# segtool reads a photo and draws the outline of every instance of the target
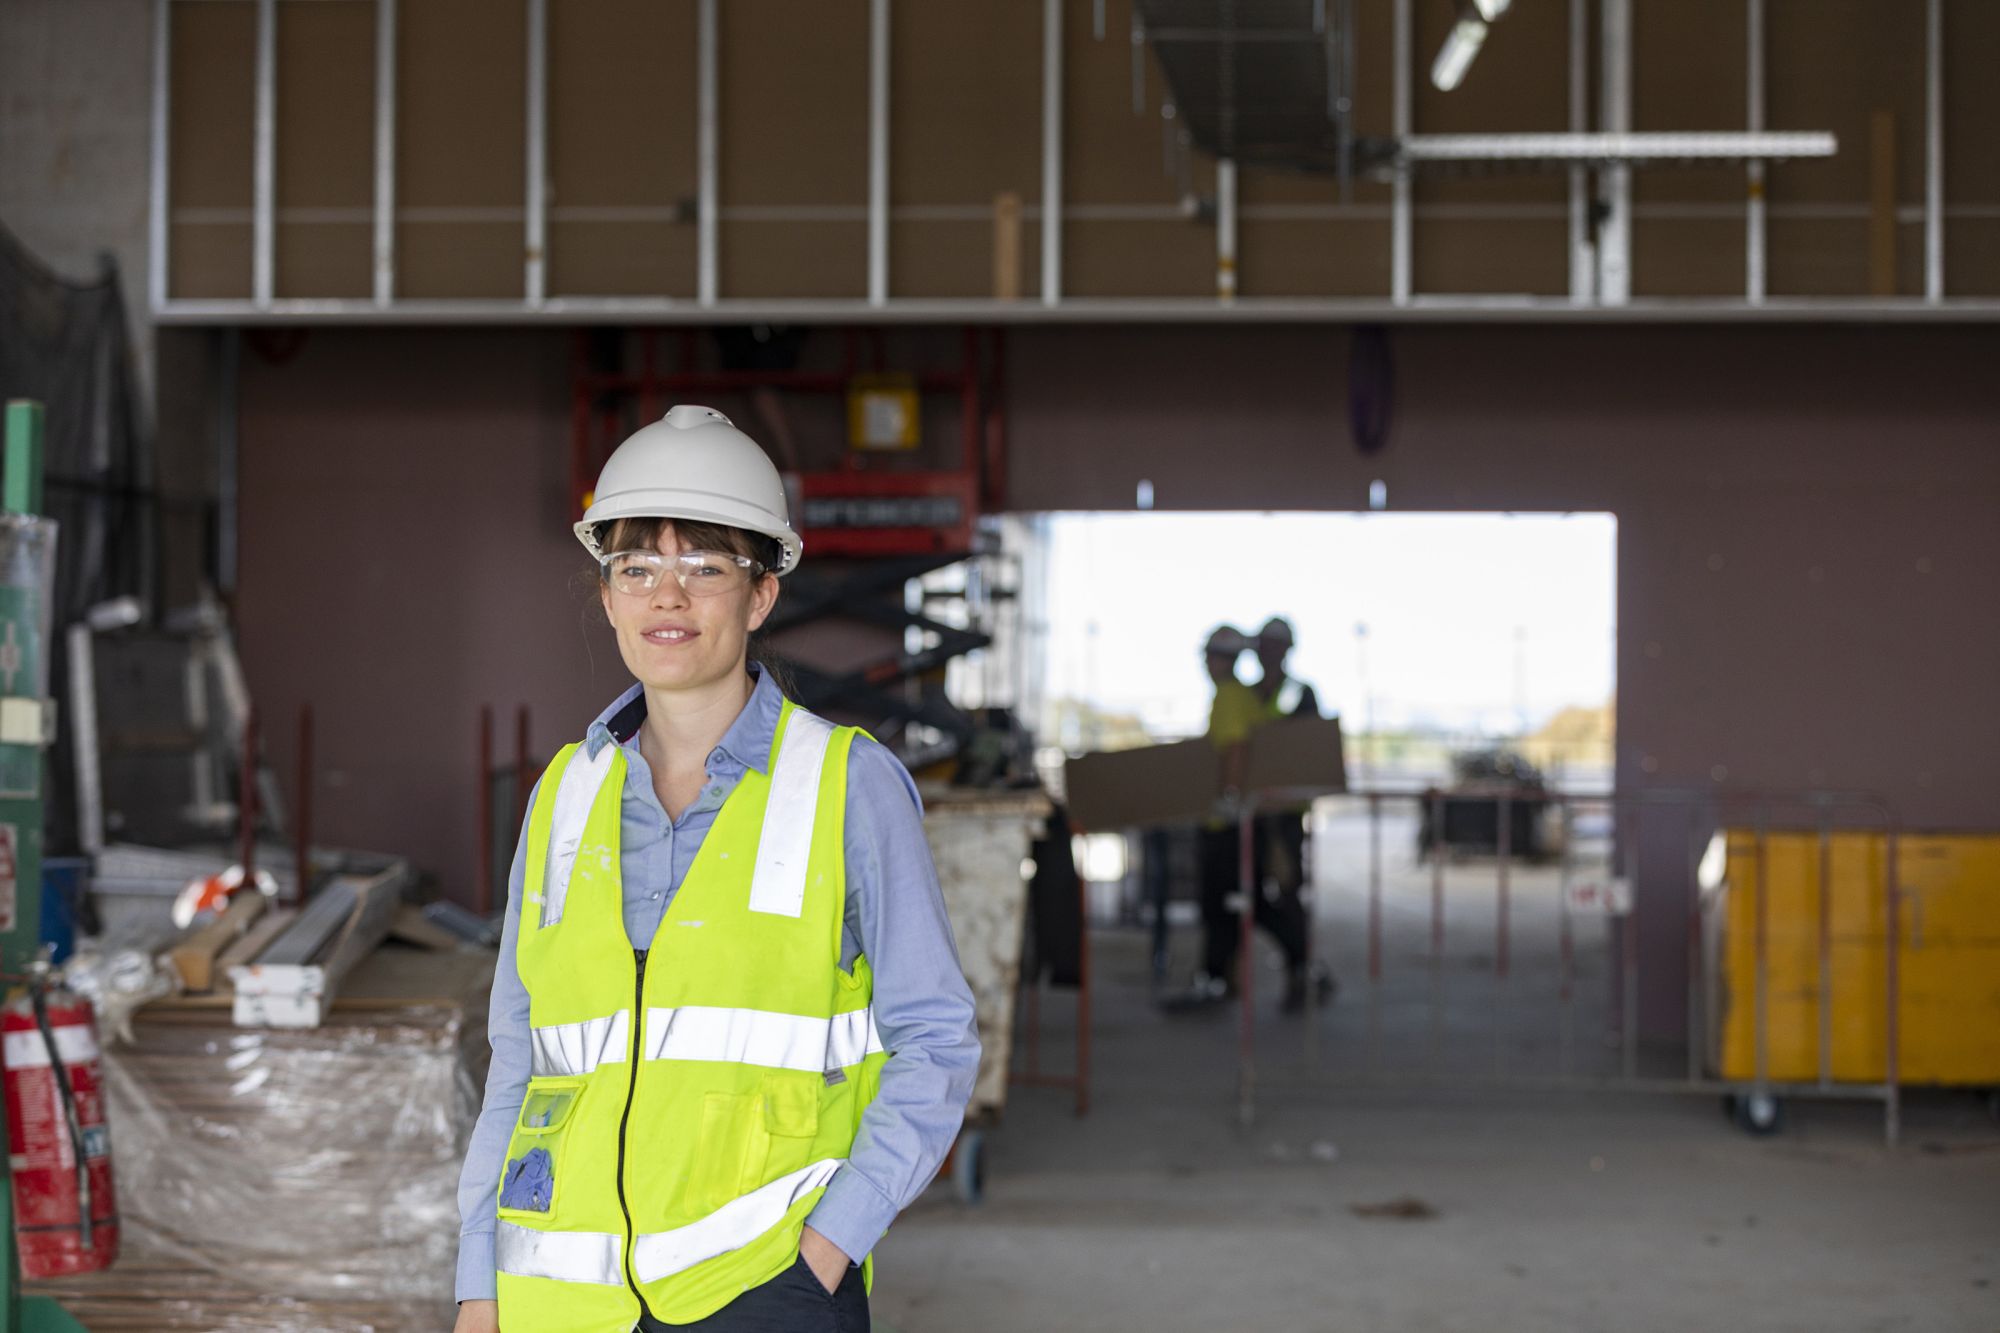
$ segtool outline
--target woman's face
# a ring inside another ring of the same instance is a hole
[[[690,595],[670,572],[663,575],[650,593],[631,595],[600,582],[600,595],[627,668],[649,690],[696,691],[741,674],[745,669],[748,636],[765,622],[777,598],[777,579],[765,574],[732,591],[698,597]],[[663,555],[679,555],[685,548],[671,522],[661,526],[655,546]]]

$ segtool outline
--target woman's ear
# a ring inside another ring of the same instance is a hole
[[[749,606],[748,629],[753,633],[760,629],[769,616],[778,598],[780,581],[776,576],[767,573],[759,577],[752,585],[752,594]]]

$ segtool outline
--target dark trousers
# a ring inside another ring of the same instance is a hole
[[[1241,941],[1240,910],[1231,910],[1226,900],[1236,892],[1240,881],[1238,825],[1202,831],[1202,904],[1205,936],[1204,969],[1211,976],[1235,978]],[[1273,937],[1283,951],[1288,969],[1302,969],[1307,957],[1305,909],[1296,884],[1281,884],[1275,898],[1266,894],[1263,883],[1270,868],[1271,823],[1288,818],[1297,825],[1299,816],[1260,816],[1253,825],[1254,896],[1252,913],[1255,923]]]
[[[836,1291],[829,1294],[801,1257],[775,1278],[742,1294],[717,1313],[689,1325],[671,1325],[643,1316],[637,1326],[641,1333],[683,1333],[687,1330],[699,1330],[703,1333],[867,1333],[870,1328],[868,1301],[861,1268],[850,1265]]]

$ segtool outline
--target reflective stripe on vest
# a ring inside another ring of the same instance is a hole
[[[608,1285],[624,1285],[622,1266],[623,1235],[594,1232],[541,1231],[503,1221],[498,1222],[495,1235],[495,1263],[498,1271],[509,1275]]]
[[[605,743],[593,759],[585,750],[576,754],[565,768],[557,791],[547,857],[540,924],[545,927],[560,921],[587,817],[613,761],[616,747]]]
[[[826,751],[834,730],[833,724],[801,709],[792,709],[786,724],[786,730],[772,777],[748,905],[750,911],[798,918],[803,908],[811,838]]]
[[[690,1006],[647,1009],[642,1050],[644,1059],[724,1062],[814,1072],[827,1072],[858,1064],[868,1056],[885,1049],[874,1026],[871,1008],[822,1019],[757,1010]]]
[[[741,1248],[776,1226],[799,1199],[827,1184],[846,1159],[824,1159],[741,1196],[699,1220],[673,1230],[639,1235],[634,1240],[632,1265],[635,1277],[642,1285],[674,1275],[708,1259]]]
[[[531,1028],[532,1077],[585,1075],[604,1064],[624,1063],[628,1057],[630,1042],[627,1010],[621,1010],[609,1016],[573,1023]]]

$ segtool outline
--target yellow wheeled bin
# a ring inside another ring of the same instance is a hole
[[[1758,1082],[1757,997],[1759,914],[1763,917],[1765,1084],[1886,1083],[1891,1002],[1888,971],[1888,839],[1881,832],[1836,832],[1828,835],[1824,864],[1817,832],[1770,832],[1760,862],[1755,831],[1732,828],[1721,834],[1726,855],[1719,884],[1703,897],[1712,1066],[1720,1079],[1747,1085]],[[2000,836],[1905,834],[1897,839],[1899,910],[1897,940],[1898,1083],[2000,1088]]]

